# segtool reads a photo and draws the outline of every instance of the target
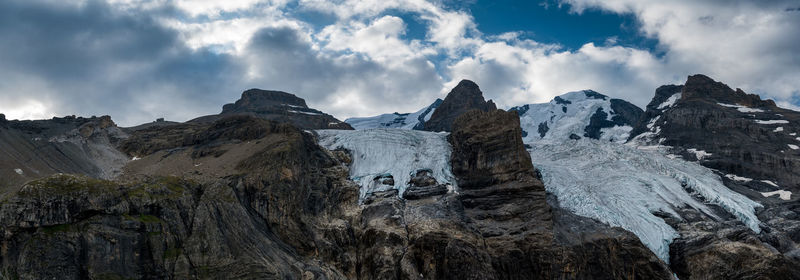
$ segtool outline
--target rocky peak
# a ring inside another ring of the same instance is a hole
[[[223,106],[223,114],[227,113],[246,112],[258,112],[271,109],[272,107],[284,105],[285,106],[293,106],[305,108],[308,108],[304,99],[298,97],[292,94],[281,91],[264,90],[255,88],[243,91],[241,98],[234,103]]]
[[[748,94],[738,88],[734,90],[724,83],[716,81],[707,76],[699,74],[689,76],[682,90],[682,100],[699,99],[710,99],[716,102],[731,104],[737,104],[750,107],[760,107],[767,106],[774,107],[775,103],[771,100],[762,100],[757,94]]]
[[[424,130],[431,131],[451,131],[453,121],[460,115],[472,109],[477,109],[483,111],[489,111],[497,109],[493,101],[486,101],[480,89],[477,84],[469,80],[462,80],[459,84],[450,91],[444,100],[431,117],[425,124]]]
[[[250,89],[243,92],[240,99],[235,102],[224,105],[221,113],[217,115],[210,115],[201,117],[188,121],[192,123],[208,123],[213,122],[226,115],[245,114],[252,115],[263,119],[285,123],[289,123],[301,129],[343,129],[352,130],[353,128],[348,124],[337,119],[330,115],[307,106],[305,100],[293,94],[280,91],[265,90],[257,89]]]

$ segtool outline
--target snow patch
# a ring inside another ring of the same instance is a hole
[[[792,136],[796,136],[797,133],[791,133],[788,135]]]
[[[778,127],[774,129],[773,132],[780,132],[784,131],[783,127]]]
[[[675,104],[675,102],[681,98],[681,94],[682,93],[678,92],[669,97],[666,101],[660,104],[657,108],[659,110],[670,107]]]
[[[661,152],[642,150],[638,147],[607,142],[583,139],[567,142],[531,142],[532,147],[529,151],[534,164],[541,172],[546,189],[557,196],[560,204],[576,214],[597,219],[612,226],[619,226],[632,232],[661,259],[669,262],[669,245],[679,234],[654,212],[662,212],[680,218],[680,214],[673,210],[680,207],[693,208],[713,218],[718,218],[706,204],[715,204],[730,213],[756,233],[760,232],[759,221],[755,214],[755,208],[761,205],[727,188],[713,171],[694,162],[666,158]],[[702,201],[695,199],[701,196]]]
[[[698,160],[702,160],[707,157],[712,155],[712,153],[709,153],[702,150],[698,150],[693,148],[691,149],[687,149],[687,151],[693,154],[694,154],[697,159]]]
[[[780,188],[778,187],[780,186],[775,183],[769,180],[761,180],[761,182],[763,182],[767,184],[771,185],[775,187],[776,187]]]
[[[451,148],[447,139],[448,134],[412,130],[390,129],[369,129],[367,130],[317,130],[320,145],[330,150],[341,148],[349,150],[353,160],[350,170],[350,178],[361,186],[360,191],[360,201],[364,200],[367,194],[377,191],[383,191],[391,189],[397,189],[401,198],[411,178],[420,169],[430,169],[438,183],[456,185],[451,169],[450,162]],[[393,177],[394,185],[386,185],[375,179],[385,178],[389,175]]]
[[[792,144],[788,144],[788,147],[793,150],[795,150],[800,149],[800,147],[799,147],[796,145]]]
[[[787,124],[790,122],[786,120],[755,120],[756,123],[761,124]]]
[[[765,197],[769,197],[777,194],[781,200],[790,200],[792,192],[791,191],[781,190],[776,190],[778,191],[768,192],[761,192],[761,194]]]
[[[18,168],[14,169],[14,171],[19,175],[24,175],[24,174],[23,170],[22,170]]]
[[[724,176],[726,177],[737,182],[751,182],[753,179],[748,178],[739,176],[732,174],[728,174]]]
[[[719,105],[726,107],[735,108],[740,112],[747,113],[751,113],[764,112],[764,110],[760,109],[753,108],[747,107],[742,105],[734,104],[716,103]]]
[[[136,156],[135,156],[130,160],[135,161],[140,159],[142,158],[140,158]]]
[[[313,115],[323,115],[319,113],[309,112],[299,111],[291,110],[287,110],[288,112],[300,114]]]

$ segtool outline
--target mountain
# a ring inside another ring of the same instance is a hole
[[[797,114],[702,76],[691,76],[685,85],[659,87],[646,112],[627,102],[587,90],[564,94],[547,103],[520,106],[508,111],[497,110],[474,83],[464,80],[444,99],[412,115],[388,114],[353,122],[373,129],[330,129],[335,118],[306,106],[302,99],[284,92],[249,90],[236,103],[224,105],[222,113],[182,123],[159,121],[129,128],[117,128],[109,117],[18,121],[0,120],[0,170],[7,192],[0,200],[0,243],[0,278],[41,279],[129,278],[258,279],[626,279],[800,279],[800,219],[791,166],[771,166],[779,155],[781,164],[793,164],[789,141]],[[435,127],[448,133],[414,130]]]
[[[345,122],[351,125],[353,128],[358,130],[376,128],[395,128],[421,130],[424,128],[424,123],[430,119],[433,113],[441,104],[444,101],[440,99],[436,99],[432,104],[413,113],[398,113],[386,114],[370,117],[359,117],[346,119]]]
[[[633,127],[644,112],[634,105],[624,100],[611,98],[591,90],[580,91],[567,93],[556,97],[548,103],[536,104],[529,104],[509,109],[518,112],[523,130],[523,137],[527,143],[542,140],[560,141],[570,138],[579,138],[584,137],[614,142],[626,142]]]
[[[94,177],[109,179],[119,175],[122,167],[130,159],[115,148],[117,144],[127,138],[128,134],[116,126],[109,116],[87,118],[70,116],[48,120],[23,121],[6,120],[3,115],[0,119],[0,179],[0,195],[17,188],[26,181],[58,173],[71,173],[86,174]]]
[[[477,84],[468,80],[461,80],[458,85],[451,90],[443,101],[439,106],[432,114],[429,120],[424,123],[424,130],[437,132],[442,131],[451,131],[451,127],[454,120],[462,114],[472,109],[477,109],[483,111],[487,111],[496,110],[496,105],[490,100],[486,102]]]
[[[800,149],[800,139],[797,134],[800,130],[800,113],[777,107],[772,100],[762,100],[756,95],[744,93],[741,89],[734,90],[724,84],[702,75],[693,75],[688,78],[685,85],[663,86],[657,89],[655,98],[648,104],[644,119],[638,123],[631,137],[636,142],[648,145],[661,145],[670,147],[670,152],[692,161],[698,161],[702,164],[725,173],[753,179],[756,181],[769,180],[782,188],[780,189],[772,184],[761,182],[757,188],[764,192],[783,190],[800,192]]]
[[[212,122],[224,116],[247,114],[274,121],[291,123],[300,128],[305,129],[353,129],[349,124],[340,121],[332,116],[320,111],[307,106],[305,100],[287,92],[256,89],[250,89],[243,92],[241,98],[234,103],[224,105],[221,113],[217,115],[204,116],[188,122]]]

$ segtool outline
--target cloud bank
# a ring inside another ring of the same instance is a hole
[[[67,3],[45,0],[12,0],[0,2],[0,111],[10,119],[48,118],[57,115],[111,115],[121,125],[136,125],[160,117],[180,121],[218,112],[222,104],[234,101],[243,90],[254,87],[289,91],[308,100],[309,105],[342,118],[417,110],[442,96],[461,79],[473,79],[501,108],[549,100],[564,92],[588,88],[644,106],[658,85],[682,82],[688,74],[703,73],[734,86],[773,99],[785,107],[797,106],[800,96],[800,5],[792,1],[694,1],[566,0],[549,5],[551,9],[568,9],[576,15],[590,9],[637,17],[642,35],[657,41],[656,51],[620,45],[611,37],[603,43],[589,43],[574,49],[520,37],[525,30],[510,30],[502,34],[484,34],[468,10],[443,3],[418,0],[390,1],[249,0],[223,1],[182,0],[178,1],[90,0]],[[422,25],[423,35],[410,34],[411,26]]]

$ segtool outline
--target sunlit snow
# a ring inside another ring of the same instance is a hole
[[[764,112],[763,110],[754,108],[750,108],[742,105],[734,104],[716,103],[719,105],[726,107],[735,108],[739,111],[745,113],[751,113],[760,112]]]
[[[670,107],[675,104],[675,102],[681,98],[681,94],[682,93],[678,92],[669,97],[666,101],[660,104],[657,108],[658,110]]]
[[[753,179],[748,178],[739,176],[732,174],[728,174],[724,176],[726,177],[737,182],[751,182]]]
[[[525,110],[520,116],[521,125],[526,134],[523,140],[529,142],[545,140],[568,139],[571,134],[583,136],[592,116],[596,113],[599,108],[608,115],[606,119],[611,120],[613,111],[609,100],[590,97],[583,90],[564,94],[548,103],[530,104],[518,108],[518,110]],[[627,126],[617,126],[601,129],[600,140],[622,143],[626,141],[633,127]]]
[[[13,170],[19,175],[23,175],[24,173],[22,169],[17,168]]]
[[[761,192],[761,194],[765,197],[769,197],[777,194],[781,200],[790,200],[792,192],[791,191],[781,190],[776,190],[778,191],[768,192]]]
[[[702,160],[707,157],[712,155],[713,154],[702,150],[699,150],[692,148],[691,149],[687,149],[687,151],[693,154],[694,154],[697,159],[698,160]]]
[[[800,148],[800,147],[799,147],[796,145],[792,144],[788,144],[788,147],[791,149],[796,150]]]
[[[756,123],[761,124],[787,124],[790,122],[786,120],[755,120]]]
[[[405,191],[412,176],[417,170],[428,169],[432,171],[432,175],[439,183],[455,185],[455,180],[451,170],[450,161],[451,150],[446,133],[440,133],[412,130],[390,129],[369,129],[367,130],[318,130],[320,145],[330,150],[341,148],[349,150],[353,160],[350,171],[350,178],[361,186],[360,198],[363,199],[368,193],[392,189],[398,189],[401,196]],[[394,186],[384,185],[374,179],[390,174],[394,181]]]
[[[360,117],[350,118],[344,121],[351,125],[354,129],[358,130],[376,128],[389,128],[412,129],[420,123],[420,119],[427,122],[431,117],[436,108],[441,102],[441,100],[437,100],[436,102],[413,113],[400,113],[384,114],[372,117]]]

